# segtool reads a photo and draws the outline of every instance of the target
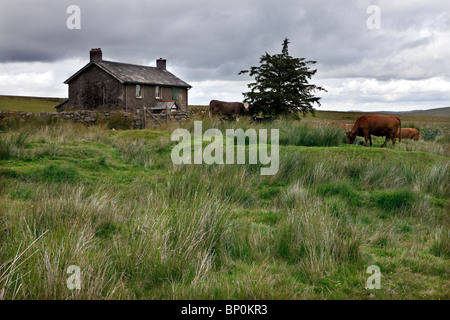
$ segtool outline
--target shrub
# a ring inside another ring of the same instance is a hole
[[[9,147],[4,141],[0,140],[0,160],[6,160],[10,159],[11,155]]]
[[[126,117],[119,113],[113,113],[109,119],[108,124],[109,129],[130,129],[132,124],[132,120],[130,118]]]
[[[425,140],[430,141],[435,140],[436,137],[440,135],[441,135],[441,131],[437,129],[438,130],[427,129],[429,130],[423,130],[425,131],[421,132],[422,134],[422,138]]]

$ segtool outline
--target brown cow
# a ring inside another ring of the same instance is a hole
[[[401,137],[404,139],[406,139],[418,141],[421,139],[421,134],[417,129],[413,128],[401,128]],[[397,131],[397,136],[399,136],[400,130],[400,128],[398,132]]]
[[[370,142],[370,146],[372,146],[371,134],[378,136],[385,136],[386,140],[381,147],[385,146],[389,140],[392,140],[392,144],[394,147],[398,130],[401,129],[401,120],[395,116],[377,115],[365,115],[358,118],[356,122],[351,131],[346,133],[347,137],[347,144],[352,144],[356,138],[356,136],[361,136],[365,137],[366,147],[368,146],[368,139]],[[399,141],[400,143],[402,139],[400,135]]]
[[[209,105],[209,114],[210,118],[215,117],[213,116],[219,115],[223,118],[229,118],[231,117],[235,119],[246,114],[248,112],[248,108],[244,103],[238,102],[227,102],[215,100],[212,100]]]

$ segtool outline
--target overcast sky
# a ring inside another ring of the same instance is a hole
[[[266,52],[273,54],[280,53],[284,37],[290,40],[289,52],[292,56],[315,60],[318,71],[311,82],[328,90],[317,94],[322,97],[320,110],[389,110],[393,111],[450,107],[450,1],[446,0],[326,0],[236,0],[199,0],[129,1],[99,0],[82,1],[48,0],[0,0],[0,95],[67,97],[68,88],[63,82],[89,62],[89,49],[101,47],[105,60],[155,66],[155,60],[160,57],[167,58],[167,69],[193,86],[189,93],[189,104],[208,104],[211,99],[241,101],[251,79],[248,75],[238,75],[239,71],[259,64],[260,57]],[[80,7],[80,29],[69,29],[66,22],[73,17],[66,10],[71,4]],[[367,10],[372,4],[380,9],[379,21],[376,11]]]

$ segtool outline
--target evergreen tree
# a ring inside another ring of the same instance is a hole
[[[304,117],[310,111],[314,116],[314,104],[320,105],[320,98],[313,95],[316,91],[326,91],[325,89],[308,83],[311,78],[317,71],[317,69],[311,70],[309,67],[317,62],[315,61],[307,61],[303,58],[294,58],[289,55],[288,48],[289,41],[286,37],[283,42],[283,46],[281,54],[270,55],[266,52],[260,59],[260,66],[239,72],[239,74],[249,73],[256,81],[247,85],[252,91],[244,93],[245,101],[254,105],[253,113],[259,117],[275,117],[281,115],[287,115],[294,113],[302,112]]]

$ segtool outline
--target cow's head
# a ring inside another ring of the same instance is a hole
[[[246,114],[253,115],[255,113],[256,109],[254,104],[244,103],[245,111]]]
[[[347,144],[353,144],[357,136],[357,132],[356,132],[348,131],[350,132],[346,132],[347,140]]]

